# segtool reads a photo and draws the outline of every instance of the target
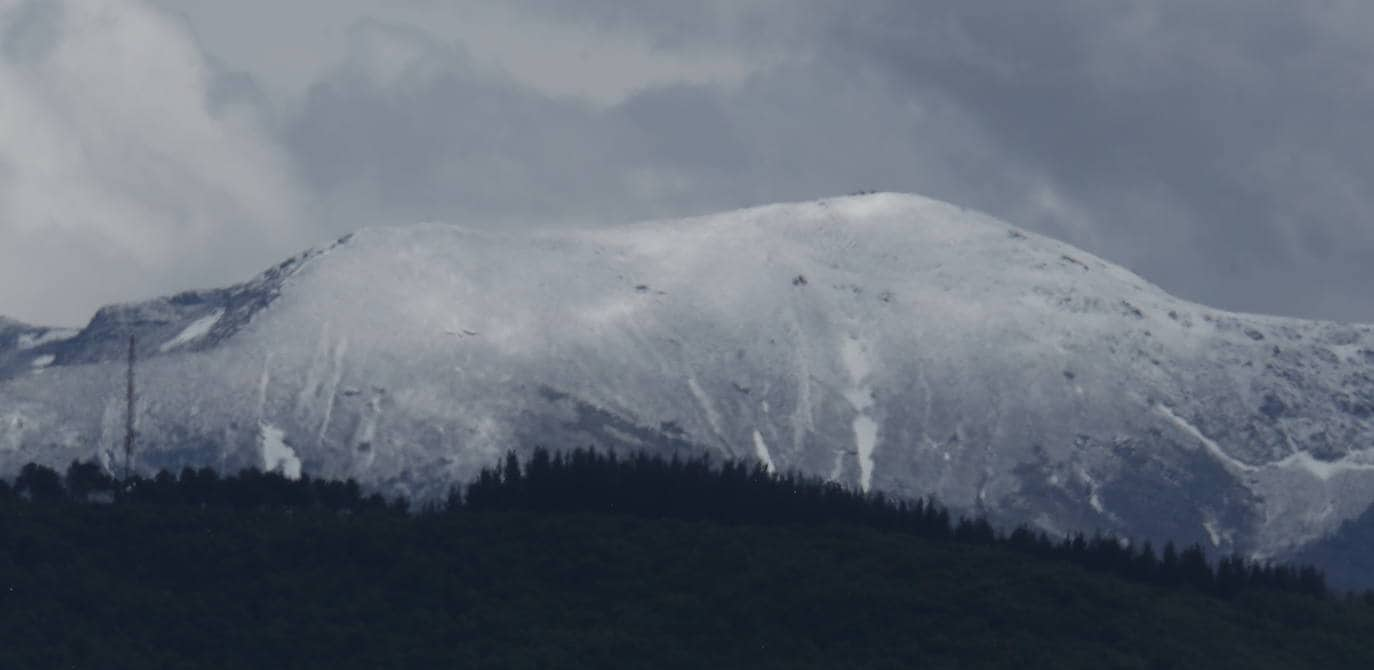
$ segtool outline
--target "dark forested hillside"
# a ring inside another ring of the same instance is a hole
[[[1106,538],[1052,540],[1024,531],[1002,536],[980,521],[954,522],[933,502],[896,503],[742,465],[540,452],[526,464],[510,459],[438,508],[418,510],[363,494],[356,485],[248,472],[225,478],[205,469],[117,484],[91,465],[75,465],[64,475],[33,466],[0,490],[0,668],[316,668],[465,667],[517,668],[880,667],[1368,667],[1374,659],[1374,605],[1327,593],[1316,571],[1252,565],[1235,559],[1210,566],[1198,550],[1133,549]]]

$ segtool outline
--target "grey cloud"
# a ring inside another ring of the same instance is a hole
[[[169,200],[165,185],[130,183],[118,174],[91,175],[92,192],[122,194],[117,203],[152,204],[153,221],[198,220],[197,240],[212,239],[209,208],[232,213],[237,226],[268,218],[292,240],[378,224],[442,219],[478,225],[626,220],[681,215],[866,189],[913,191],[983,210],[1122,262],[1179,295],[1225,308],[1374,321],[1365,287],[1374,279],[1374,195],[1374,44],[1368,40],[1374,7],[1364,3],[1257,4],[1240,0],[1104,2],[1081,0],[883,0],[843,4],[821,0],[512,1],[534,25],[589,31],[685,64],[702,54],[723,54],[752,73],[744,80],[673,79],[660,67],[629,97],[580,98],[522,70],[521,82],[492,64],[501,60],[453,36],[471,2],[339,3],[302,1],[263,34],[274,41],[255,61],[206,61],[206,80],[192,86],[209,115],[250,150],[231,161],[194,161],[192,184],[227,184]],[[255,23],[216,4],[161,1],[222,45],[257,38],[233,33]],[[32,193],[24,163],[0,150],[2,202]],[[30,27],[21,41],[5,34],[6,59],[32,59],[43,53],[43,31]],[[279,241],[215,260],[246,276]],[[158,273],[163,291],[216,281],[182,270]],[[27,16],[50,2],[7,13],[10,30]],[[293,77],[268,77],[275,61],[289,58]],[[296,36],[312,47],[309,67],[297,62]],[[306,90],[281,92],[305,77],[315,78]],[[128,277],[113,284],[148,289]],[[555,75],[579,76],[575,63]]]
[[[423,31],[369,21],[355,27],[351,52],[343,64],[311,88],[301,113],[287,130],[287,144],[317,193],[319,203],[343,226],[442,218],[513,219],[556,212],[578,193],[604,195],[607,189],[589,183],[614,180],[601,153],[612,145],[605,138],[612,130],[599,123],[588,106],[554,100],[518,86],[497,73],[478,70],[461,48],[443,43]]]
[[[303,110],[287,133],[291,152],[314,187],[325,219],[342,229],[360,225],[426,219],[495,224],[534,220],[607,221],[690,214],[780,200],[805,199],[863,189],[909,190],[966,202],[972,193],[1030,194],[1040,186],[1003,171],[1003,161],[954,107],[934,93],[918,104],[894,92],[884,81],[816,63],[779,65],[733,87],[680,84],[653,86],[608,109],[551,97],[476,66],[467,52],[421,30],[368,21],[358,25],[350,55],[329,76],[312,87]]]
[[[743,138],[738,136],[734,123],[715,91],[701,86],[682,85],[656,88],[645,91],[629,99],[616,110],[626,126],[637,131],[642,140],[638,147],[643,150],[637,158],[643,161],[657,161],[694,170],[714,170],[734,173],[744,168],[750,159],[743,147]]]
[[[550,0],[511,0],[510,4],[537,15],[556,17],[561,20],[581,22],[588,26],[606,30],[635,31],[646,35],[654,45],[666,49],[695,49],[711,44],[750,48],[791,35],[798,26],[810,24],[837,7],[832,3],[786,0],[698,0],[694,3],[669,0],[645,0],[631,4],[614,0],[583,0],[573,3]]]
[[[1049,175],[1092,215],[1103,235],[1105,255],[1130,258],[1140,270],[1168,288],[1224,306],[1291,313],[1374,318],[1374,306],[1343,314],[1373,274],[1359,259],[1372,253],[1370,180],[1374,177],[1374,135],[1368,110],[1374,105],[1374,89],[1357,93],[1350,87],[1374,61],[1374,51],[1333,31],[1310,6],[1242,3],[1143,3],[1135,14],[1074,2],[1023,4],[962,2],[900,5],[889,15],[848,14],[828,26],[836,44],[863,50],[857,58],[883,66],[897,83],[933,86],[953,96],[1013,155]],[[1170,203],[1180,218],[1162,221],[1119,204],[1146,188]],[[957,35],[985,58],[949,58],[949,49],[930,49],[925,25]],[[1338,238],[1357,251],[1353,258],[1333,255],[1320,239]],[[1129,249],[1142,229],[1157,237],[1146,249]],[[1342,284],[1343,298],[1328,295],[1331,283]]]
[[[843,4],[816,1],[789,3],[785,10],[767,2],[737,3],[733,10],[718,3],[554,3],[526,0],[524,7],[596,26],[645,31],[665,47],[726,40],[745,48],[777,49],[861,76],[879,73],[896,99],[954,105],[1003,161],[986,160],[990,179],[1040,185],[1080,221],[1054,224],[1054,212],[1023,188],[997,192],[968,185],[948,189],[966,204],[1063,237],[1126,264],[1176,293],[1224,307],[1310,316],[1374,320],[1374,305],[1363,297],[1374,253],[1374,131],[1374,44],[1368,40],[1374,9],[1366,3],[1259,3],[1231,0],[1108,3],[1065,0],[1032,3],[980,0],[908,0]],[[913,152],[940,138],[921,134],[907,148]]]
[[[5,58],[13,62],[22,62],[40,60],[56,45],[59,36],[62,7],[59,3],[43,0],[25,0],[7,14],[8,23],[0,27],[0,48]]]
[[[98,305],[241,279],[318,238],[308,222],[298,216],[294,178],[278,148],[251,115],[209,109],[210,68],[180,28],[139,3],[126,0],[47,1],[42,6],[0,1],[0,26],[7,45],[24,44],[21,58],[0,59],[0,216],[0,312],[26,320],[64,325],[81,323]]]
[[[249,73],[231,70],[217,63],[208,62],[211,71],[205,94],[205,103],[212,114],[222,115],[233,109],[248,108],[267,123],[266,119],[270,119],[272,106],[266,95],[255,79]]]

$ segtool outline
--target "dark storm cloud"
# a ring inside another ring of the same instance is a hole
[[[1236,0],[1146,1],[829,0],[443,1],[302,0],[288,5],[267,1],[157,0],[160,17],[136,0],[99,0],[107,14],[126,16],[117,50],[101,43],[119,30],[64,31],[75,11],[90,17],[98,3],[0,1],[0,95],[0,131],[23,128],[0,145],[0,266],[1,312],[65,321],[103,301],[248,277],[290,246],[371,225],[438,219],[471,225],[615,221],[683,215],[873,189],[920,193],[978,209],[1089,249],[1184,297],[1231,309],[1374,321],[1366,287],[1374,281],[1374,5],[1362,2],[1268,3]],[[38,295],[15,280],[55,266],[69,258],[63,295]],[[119,87],[69,86],[67,82],[124,81]],[[76,189],[56,176],[79,175]]]
[[[890,13],[838,15],[824,33],[861,63],[882,66],[898,85],[929,86],[951,94],[1011,154],[1041,170],[1089,212],[1104,238],[1108,255],[1136,256],[1137,268],[1168,287],[1222,305],[1247,309],[1338,315],[1347,308],[1374,317],[1374,305],[1362,305],[1373,245],[1370,188],[1374,175],[1374,94],[1366,74],[1374,58],[1361,34],[1342,35],[1346,20],[1374,19],[1373,14],[1352,9],[1350,17],[1313,8],[1336,5],[1229,3],[962,3],[896,4]],[[1179,218],[1167,222],[1130,206],[1143,193],[1153,195]],[[1158,242],[1133,253],[1112,239],[1136,242],[1143,230],[1162,234]],[[1340,296],[1328,295],[1325,285],[1341,285]]]
[[[499,73],[481,70],[464,51],[422,30],[369,21],[354,26],[346,60],[310,88],[303,108],[287,132],[287,143],[324,207],[346,226],[434,219],[484,222],[544,218],[565,209],[585,214],[614,187],[616,162],[606,155],[616,149],[613,130],[583,103],[556,100],[515,84]]]
[[[1086,219],[1084,230],[1049,230],[1128,264],[1176,293],[1232,308],[1374,320],[1374,304],[1363,296],[1374,275],[1374,218],[1370,215],[1374,182],[1374,7],[1366,3],[1134,2],[924,0],[899,2],[762,4],[776,19],[762,22],[756,12],[707,4],[639,3],[635,13],[620,3],[546,3],[533,0],[525,6],[600,26],[645,30],[666,48],[699,40],[731,40],[745,47],[801,52],[849,73],[880,73],[897,98],[946,101],[956,106],[1004,158],[1002,181],[1046,183],[1062,204]],[[963,203],[1044,230],[1046,215],[1020,192],[1001,194],[967,187],[950,189]],[[920,151],[929,137],[917,137],[908,150]]]
[[[976,131],[936,98],[916,106],[881,82],[815,63],[775,67],[737,86],[674,84],[651,86],[610,107],[552,97],[477,65],[471,55],[423,30],[369,21],[355,26],[345,61],[311,88],[302,109],[287,133],[287,145],[327,211],[323,217],[341,230],[358,225],[428,219],[484,223],[557,220],[602,221],[691,214],[786,199],[803,199],[861,189],[921,189],[951,196],[974,190],[957,187],[970,170],[993,173]]]
[[[0,0],[0,314],[42,323],[73,325],[81,323],[100,305],[243,279],[249,267],[265,267],[316,238],[300,215],[288,160],[243,105],[232,104],[228,96],[211,105],[215,76],[182,28],[146,6],[124,0]]]

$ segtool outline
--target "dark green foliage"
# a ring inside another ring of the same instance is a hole
[[[80,462],[74,461],[68,468],[65,478],[66,489],[65,493],[70,498],[77,501],[88,501],[93,499],[106,498],[112,501],[118,488],[118,482],[96,463]]]
[[[1066,560],[1093,571],[1106,572],[1134,581],[1230,598],[1250,588],[1285,590],[1317,597],[1328,596],[1324,575],[1314,568],[1251,564],[1236,556],[1227,559],[1224,581],[1210,564],[1203,549],[1195,544],[1179,551],[1169,542],[1158,560],[1149,542],[1136,551],[1116,537],[1073,535],[1056,544],[1043,534],[1022,527],[1003,537],[984,518],[962,518],[952,524],[950,514],[933,500],[895,501],[878,494],[862,494],[833,483],[794,474],[770,474],[761,464],[732,462],[715,465],[706,457],[667,460],[641,454],[625,457],[583,449],[554,454],[539,448],[524,466],[510,453],[500,467],[484,470],[466,492],[466,508],[474,510],[617,513],[729,523],[809,524],[844,523],[975,545],[1001,545],[1043,558]],[[450,510],[462,504],[456,490],[449,500]]]
[[[30,463],[24,466],[16,479],[13,487],[15,492],[19,497],[36,502],[45,503],[53,503],[61,500],[66,496],[60,476],[53,470]]]
[[[655,518],[665,517],[735,523],[860,523],[886,529],[903,529],[934,537],[957,535],[970,542],[993,542],[993,529],[983,520],[964,520],[952,529],[949,515],[942,507],[925,501],[893,502],[881,496],[858,494],[836,484],[790,474],[772,475],[761,464],[732,462],[715,465],[707,457],[668,460],[641,454],[624,457],[587,450],[553,453],[539,448],[524,466],[511,454],[501,467],[483,471],[467,489],[462,503],[472,511],[508,510],[515,511],[624,513]],[[458,497],[456,493],[450,496],[450,507]]]
[[[1232,556],[1211,569],[1199,550],[1174,551],[1169,569],[1147,544],[1133,550],[1114,538],[1074,536],[1058,543],[1025,528],[1001,536],[981,520],[956,521],[930,501],[892,501],[745,465],[539,452],[524,464],[510,457],[441,507],[406,513],[405,505],[363,495],[357,485],[250,472],[226,477],[204,469],[133,480],[117,490],[113,505],[87,501],[108,482],[75,465],[65,479],[44,468],[25,469],[10,494],[0,494],[0,668],[824,668],[1104,668],[1365,668],[1374,662],[1374,607],[1359,599],[1317,598],[1317,571],[1254,565]]]

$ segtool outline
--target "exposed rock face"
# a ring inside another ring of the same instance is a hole
[[[718,453],[903,495],[934,495],[953,507],[1057,531],[1102,529],[1278,558],[1321,538],[1374,503],[1374,327],[1225,313],[1173,298],[1130,272],[1083,252],[976,213],[913,196],[883,194],[746,210],[702,218],[591,229],[504,233],[434,225],[369,230],[289,261],[245,285],[104,309],[78,334],[0,323],[0,467],[11,471],[30,459],[60,465],[79,457],[115,458],[122,435],[124,342],[131,331],[140,337],[140,468],[206,464],[233,469],[252,466],[356,478],[391,492],[436,496],[512,448],[579,446]]]

